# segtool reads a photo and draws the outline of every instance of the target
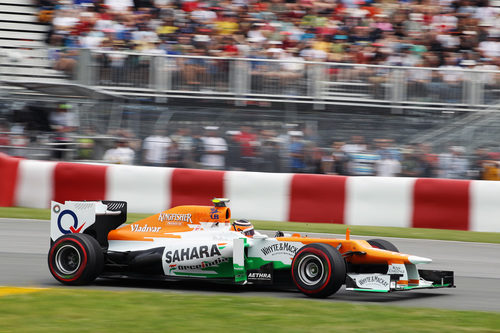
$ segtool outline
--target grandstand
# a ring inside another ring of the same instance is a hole
[[[487,28],[500,15],[479,3],[474,10],[485,12],[477,27],[470,24],[444,27],[438,25],[439,15],[427,15],[425,6],[407,3],[416,15],[388,4],[386,8],[379,8],[377,2],[360,12],[350,8],[323,9],[319,14],[294,17],[300,10],[291,1],[285,6],[265,4],[259,9],[259,2],[250,2],[247,15],[233,2],[227,11],[198,2],[198,9],[175,3],[154,9],[149,1],[136,1],[134,11],[116,12],[117,1],[103,7],[92,1],[61,1],[62,6],[41,8],[35,0],[0,0],[0,96],[6,101],[44,100],[48,108],[54,108],[57,103],[69,101],[74,104],[83,127],[96,129],[100,135],[106,135],[121,127],[126,127],[142,140],[155,127],[163,127],[173,131],[181,125],[195,129],[217,123],[223,131],[235,129],[243,123],[262,129],[271,128],[286,135],[286,124],[295,124],[301,128],[313,123],[321,145],[327,146],[333,141],[344,141],[353,135],[363,135],[368,142],[380,138],[394,139],[399,145],[432,142],[440,152],[452,144],[465,145],[470,151],[477,146],[499,141],[498,101],[500,97],[500,73],[496,65],[499,59],[485,57],[485,49],[462,52],[473,35],[489,43]],[[445,45],[459,33],[464,42],[458,48],[438,49],[431,33],[427,41],[415,34],[393,37],[401,29],[418,29],[416,22],[427,29],[435,29],[442,34],[441,44]],[[49,15],[74,16],[80,24],[68,27],[52,26]],[[234,23],[250,26],[249,30],[236,30],[231,38],[223,31]],[[333,18],[328,26],[313,26],[329,15]],[[205,20],[216,12],[215,21],[199,24],[197,14]],[[461,18],[461,8],[444,8]],[[305,41],[290,41],[292,34],[301,34]],[[397,27],[397,17],[403,17],[404,27]],[[394,17],[387,17],[386,11],[395,13]],[[351,19],[360,26],[349,26]],[[422,45],[429,48],[427,53],[422,52]],[[385,36],[381,29],[387,29],[389,37]],[[472,42],[479,46],[479,39]]]
[[[49,24],[39,22],[39,9],[35,0],[0,0],[0,78],[4,81],[12,81],[25,80],[33,82],[43,82],[48,83],[57,82],[61,82],[65,80],[65,75],[59,71],[53,69],[53,65],[49,59],[48,55],[49,51],[46,43],[47,31],[51,28]]]

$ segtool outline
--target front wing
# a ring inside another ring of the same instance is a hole
[[[364,274],[360,274],[348,273],[346,277],[346,290],[355,291],[380,292],[405,291],[409,290],[420,289],[449,288],[455,288],[453,271],[423,270],[418,270],[420,279],[416,282],[405,284],[397,283],[400,282],[401,274],[382,274],[378,273]]]

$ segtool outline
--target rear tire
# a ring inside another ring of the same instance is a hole
[[[102,271],[104,266],[104,257],[102,249],[96,239],[87,234],[73,233],[75,234],[64,235],[57,239],[51,247],[48,256],[48,263],[49,269],[54,278],[63,284],[72,285],[80,285],[87,284],[95,280]]]
[[[300,249],[295,256],[292,262],[292,278],[297,288],[306,295],[315,298],[324,298],[329,296],[338,291],[345,281],[346,275],[346,267],[344,259],[338,250],[328,244],[318,243],[314,243],[305,246]]]

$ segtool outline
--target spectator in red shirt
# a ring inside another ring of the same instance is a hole
[[[258,145],[257,139],[257,135],[253,133],[252,128],[248,126],[241,126],[239,135],[235,136],[235,141],[237,141],[241,147],[241,154],[243,161],[243,167],[247,170],[253,170],[255,162],[257,143]]]

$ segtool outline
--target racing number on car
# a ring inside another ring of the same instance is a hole
[[[69,210],[64,210],[59,214],[57,222],[57,225],[61,233],[63,234],[80,233],[81,230],[86,223],[83,223],[79,228],[78,225],[78,220],[77,216],[73,211]],[[63,228],[62,224],[61,224],[63,216],[65,216],[66,215],[70,215],[73,219],[73,225],[69,226],[69,230]]]

